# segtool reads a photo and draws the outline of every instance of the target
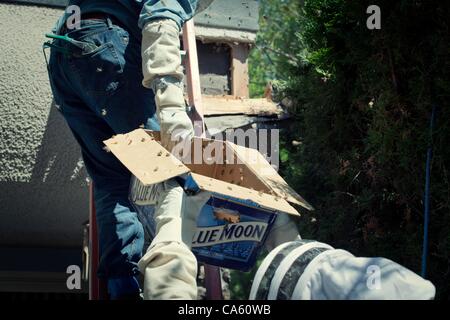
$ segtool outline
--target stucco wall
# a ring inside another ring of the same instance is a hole
[[[49,31],[62,10],[59,9],[0,3],[0,87],[0,246],[16,245],[37,246],[82,246],[82,223],[88,219],[88,211],[86,174],[82,166],[78,148],[63,119],[53,106],[44,59],[42,52],[43,34]]]

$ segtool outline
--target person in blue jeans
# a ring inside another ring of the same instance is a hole
[[[161,130],[162,142],[167,145],[174,131],[184,131],[183,138],[192,137],[192,125],[185,110],[179,49],[179,32],[184,22],[193,16],[197,6],[197,0],[151,0],[147,1],[129,0],[81,0],[70,1],[69,5],[77,5],[81,10],[81,20],[73,25],[67,23],[70,12],[63,15],[55,26],[54,35],[62,36],[47,44],[51,49],[48,67],[50,82],[56,107],[60,110],[79,145],[87,171],[94,184],[94,196],[99,236],[100,256],[98,276],[107,280],[110,299],[138,298],[141,291],[136,277],[139,273],[138,262],[141,258],[144,242],[144,231],[128,199],[130,173],[112,154],[105,151],[103,141],[114,135],[129,132],[143,125],[148,128]]]

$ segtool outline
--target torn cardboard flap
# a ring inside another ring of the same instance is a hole
[[[266,194],[270,194],[275,195],[292,203],[297,204],[308,210],[314,210],[314,208],[293,189],[287,183],[278,173],[258,150],[241,146],[228,141],[215,140],[203,138],[194,137],[192,150],[196,150],[195,145],[196,141],[201,141],[204,149],[213,144],[217,152],[224,164],[206,165],[201,165],[195,164],[187,166],[194,172],[214,178],[223,181],[260,191]],[[229,150],[232,150],[232,155],[229,160]],[[192,161],[195,156],[191,156]],[[204,157],[208,158],[208,154]]]
[[[142,129],[138,129],[126,134],[119,134],[103,142],[110,150],[130,171],[134,175],[145,185],[155,184],[177,176],[181,175],[190,171],[183,163],[170,153],[155,140],[152,136]]]
[[[299,205],[309,210],[314,210],[314,208],[293,189],[286,182],[270,164],[258,150],[237,145],[233,143],[227,142],[227,143],[234,151],[241,161],[247,165],[261,180],[273,193],[288,201]]]
[[[243,200],[249,200],[265,208],[298,216],[300,215],[289,203],[282,198],[253,190],[229,183],[191,172],[191,176],[201,189],[226,196]]]

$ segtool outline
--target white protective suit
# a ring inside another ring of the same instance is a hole
[[[404,267],[388,259],[379,257],[369,258],[356,257],[347,251],[334,248],[326,244],[310,240],[301,240],[282,244],[270,252],[262,262],[254,278],[250,295],[251,300],[341,300],[386,300],[415,299],[426,300],[433,299],[435,295],[435,288],[431,282],[426,280]]]
[[[144,276],[144,299],[195,299],[197,295],[196,279],[197,263],[195,257],[190,250],[197,214],[207,200],[209,196],[205,191],[195,196],[187,196],[182,189],[173,179],[161,184],[159,200],[155,210],[156,230],[156,235],[147,252],[139,262],[139,267]],[[183,93],[183,71],[181,65],[180,43],[179,36],[180,31],[176,23],[169,19],[162,19],[147,23],[143,29],[142,49],[143,85],[154,90],[158,117],[160,122],[161,142],[166,149],[172,150],[176,143],[190,140],[193,136],[193,127],[190,119],[187,114]],[[282,242],[298,239],[298,233],[295,226],[286,215],[281,215],[274,228],[282,232],[274,232],[267,242],[269,250]]]

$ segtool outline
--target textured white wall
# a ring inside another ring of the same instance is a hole
[[[0,3],[0,239],[0,246],[24,245],[29,246],[82,246],[82,223],[88,219],[88,198],[86,176],[80,157],[79,150],[64,120],[52,104],[52,99],[42,49],[45,33],[50,31],[62,10],[42,7]]]

